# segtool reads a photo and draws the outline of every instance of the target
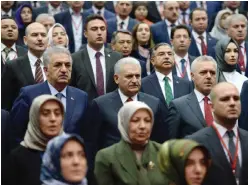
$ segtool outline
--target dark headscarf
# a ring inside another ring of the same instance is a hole
[[[161,170],[171,182],[177,185],[187,185],[185,178],[185,165],[188,158],[190,154],[195,148],[199,148],[203,151],[204,155],[209,160],[207,169],[210,165],[210,155],[207,149],[202,145],[192,140],[184,139],[180,139],[178,140],[171,140],[164,143],[161,147],[158,156],[158,160],[159,166]]]
[[[24,7],[27,7],[31,9],[31,12],[33,12],[32,8],[30,4],[22,4],[17,10],[15,14],[15,19],[19,29],[24,29],[25,27],[25,26],[21,17],[21,12]],[[32,18],[33,20],[33,17]]]
[[[40,179],[42,182],[42,184],[49,185],[67,185],[72,183],[66,181],[63,177],[61,173],[60,161],[61,155],[61,151],[66,143],[67,141],[72,140],[72,139],[77,141],[81,144],[85,151],[84,143],[83,139],[79,136],[75,134],[67,134],[65,133],[61,135],[50,140],[45,151],[42,162]],[[87,185],[87,181],[85,177],[78,185]]]

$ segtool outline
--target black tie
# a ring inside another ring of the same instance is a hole
[[[63,96],[63,94],[61,93],[57,93],[56,96],[59,100],[61,100]]]
[[[123,29],[124,24],[123,20],[120,24],[120,29]]]

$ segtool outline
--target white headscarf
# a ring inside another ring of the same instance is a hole
[[[152,124],[154,123],[154,119],[153,112],[149,106],[143,102],[137,101],[132,101],[130,102],[124,103],[124,104],[120,110],[119,109],[118,116],[118,128],[122,137],[123,140],[129,143],[132,143],[129,138],[129,133],[128,135],[129,129],[129,124],[131,119],[135,112],[136,112],[141,109],[145,109],[146,110],[150,113],[152,120]]]
[[[53,29],[56,27],[60,27],[65,31],[67,39],[67,43],[66,47],[68,50],[69,40],[69,39],[66,31],[64,27],[60,23],[56,23],[49,29],[48,34],[48,47],[52,47],[56,45],[54,44],[53,39]]]

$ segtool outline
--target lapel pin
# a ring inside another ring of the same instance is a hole
[[[108,57],[110,57],[110,54],[108,54]]]
[[[148,164],[148,169],[150,170],[154,169],[155,165],[153,161],[150,161]]]
[[[179,81],[176,81],[176,83],[179,83]]]
[[[72,98],[71,96],[71,100],[74,100],[73,96]]]

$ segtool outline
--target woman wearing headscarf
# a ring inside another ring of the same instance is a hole
[[[65,29],[62,24],[57,23],[55,24],[49,29],[48,34],[48,47],[51,47],[59,45],[63,47],[68,48],[69,42],[68,36]]]
[[[78,185],[87,185],[87,181],[85,177],[87,170],[87,162],[85,154],[85,148],[83,139],[79,136],[75,134],[63,134],[56,137],[49,142],[47,148],[43,157],[41,171],[40,179],[44,185],[71,185],[69,184]]]
[[[27,130],[24,139],[17,148],[12,151],[10,157],[10,162],[8,176],[8,184],[13,185],[18,185],[16,184],[25,185],[40,185],[40,171],[42,159],[45,150],[48,142],[50,140],[54,137],[62,134],[63,130],[62,124],[64,116],[64,108],[62,102],[54,96],[50,95],[42,95],[34,99],[30,109],[29,116],[29,121]]]
[[[149,140],[154,120],[153,111],[145,103],[137,101],[125,103],[118,113],[118,128],[122,138],[120,142],[109,147],[101,150],[97,153],[95,161],[95,175],[98,185],[131,185],[135,184],[144,185],[167,185],[167,180],[158,167],[157,158],[157,153],[160,147],[160,144]]]
[[[160,169],[169,180],[169,185],[201,185],[203,182],[211,163],[210,155],[207,149],[202,145],[192,140],[184,139],[178,140],[171,140],[164,143],[161,147],[158,156],[158,161]]]
[[[233,84],[238,88],[238,89],[240,93],[244,82],[244,81],[248,80],[248,78],[243,75],[242,75],[236,71],[239,53],[239,49],[238,44],[232,39],[230,38],[218,41],[215,49],[216,55],[217,69],[217,73],[216,77],[217,83],[220,82],[229,82]]]
[[[226,32],[225,23],[226,20],[228,16],[232,15],[232,12],[229,10],[223,10],[219,11],[215,19],[215,23],[213,28],[212,29],[210,33],[210,35],[218,40],[227,39],[229,38]]]

